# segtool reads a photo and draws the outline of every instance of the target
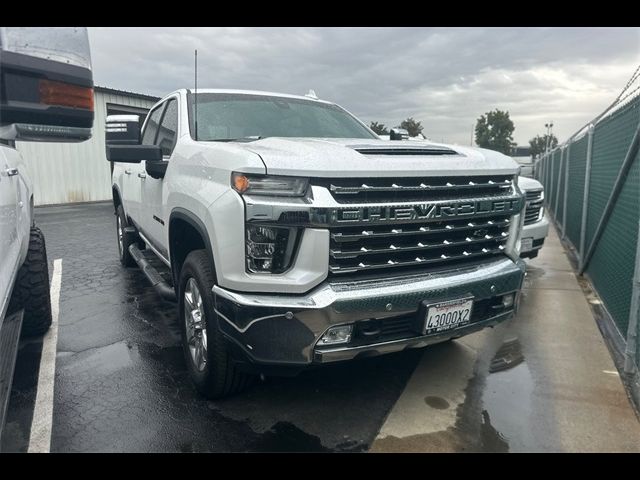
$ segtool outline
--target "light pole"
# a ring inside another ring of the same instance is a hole
[[[550,146],[551,142],[550,139],[551,131],[552,133],[553,124],[551,121],[550,123],[546,123],[545,126],[547,130],[546,139],[545,153],[548,153]]]

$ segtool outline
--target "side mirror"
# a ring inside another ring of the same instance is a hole
[[[164,178],[169,162],[161,160],[159,161],[147,161],[145,164],[145,169],[149,176],[156,179]]]
[[[139,117],[136,115],[111,115],[106,117],[105,136],[105,145],[140,145],[140,134]]]
[[[0,27],[0,126],[0,139],[14,141],[81,142],[90,138],[94,115],[94,99],[90,52],[87,29],[71,27]]]
[[[392,128],[390,131],[390,140],[406,140],[409,138],[409,134],[407,130],[397,127],[396,128]]]
[[[157,162],[162,161],[163,157],[161,146],[153,145],[106,145],[106,154],[107,160],[111,162],[134,163],[139,163],[143,160],[150,162]]]

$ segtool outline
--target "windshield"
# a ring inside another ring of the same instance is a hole
[[[209,141],[255,140],[259,138],[275,137],[357,138],[377,138],[352,116],[336,105],[301,99],[261,95],[220,93],[198,93],[197,113],[198,117],[198,141]],[[192,93],[189,97],[189,117],[192,137],[195,132],[194,123],[194,97]]]

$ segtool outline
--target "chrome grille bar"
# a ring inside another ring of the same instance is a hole
[[[338,265],[332,264],[329,265],[329,271],[333,274],[344,274],[357,272],[400,267],[418,266],[471,259],[492,256],[503,253],[505,246],[500,245],[490,248],[485,247],[477,250],[467,249],[459,253],[451,254],[442,254],[437,258],[427,258],[418,256],[410,260],[396,260],[390,259],[386,261],[374,261],[366,262],[362,261],[357,264],[342,264]]]
[[[525,196],[527,201],[533,201],[538,200],[541,198],[543,190],[541,189],[538,189],[534,190],[529,190],[525,192]]]
[[[508,228],[510,222],[510,218],[503,218],[494,220],[466,221],[462,224],[455,222],[450,222],[443,225],[416,225],[412,224],[404,225],[399,225],[391,228],[369,229],[358,232],[349,232],[332,230],[331,235],[331,239],[336,242],[351,242],[366,239],[395,238],[411,236],[420,236],[428,234],[448,233],[453,230],[457,232],[488,228]]]
[[[498,234],[491,235],[487,234],[481,238],[477,238],[467,237],[463,240],[451,241],[446,239],[442,241],[434,242],[419,242],[412,245],[397,245],[391,244],[384,247],[379,247],[373,246],[367,247],[363,246],[355,250],[342,250],[330,249],[330,256],[336,259],[341,259],[356,258],[361,256],[381,254],[392,254],[413,251],[420,251],[438,249],[445,247],[455,247],[488,242],[493,241],[492,243],[503,242],[508,239],[508,232],[501,232]]]
[[[530,190],[525,192],[526,202],[526,207],[525,211],[524,224],[527,225],[534,223],[538,221],[540,209],[543,205],[542,195],[543,191],[541,188],[536,190]]]
[[[501,192],[511,188],[512,184],[510,179],[496,181],[490,180],[478,183],[471,180],[465,183],[451,183],[450,181],[443,185],[438,185],[428,184],[421,182],[417,185],[405,185],[395,182],[388,185],[373,185],[366,183],[362,183],[358,186],[342,186],[331,183],[329,186],[331,192],[338,195],[347,194],[356,194],[364,192],[372,193],[379,192],[439,192],[437,191],[447,192],[454,190],[472,191],[490,188],[494,188]]]

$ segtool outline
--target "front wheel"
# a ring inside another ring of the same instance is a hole
[[[210,399],[221,398],[238,392],[247,387],[253,377],[239,370],[231,358],[221,332],[218,327],[218,319],[214,309],[212,289],[215,283],[215,279],[208,255],[205,250],[196,250],[188,254],[181,269],[179,281],[179,319],[184,355],[191,378],[196,388],[201,394]]]
[[[48,265],[44,235],[40,229],[34,225],[31,229],[27,256],[24,263],[19,270],[9,306],[9,311],[24,309],[23,323],[21,336],[35,336],[43,334],[48,330],[52,322]]]

